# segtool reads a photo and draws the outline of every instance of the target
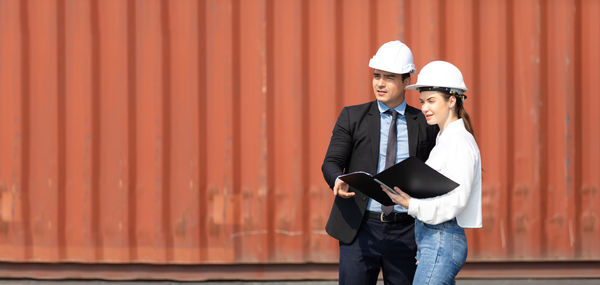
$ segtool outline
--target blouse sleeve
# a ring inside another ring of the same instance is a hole
[[[479,158],[469,142],[464,138],[457,138],[456,140],[448,141],[449,145],[443,149],[443,158],[445,161],[442,168],[441,173],[458,183],[459,186],[447,194],[436,197],[424,199],[411,198],[408,210],[408,214],[416,218],[425,223],[434,225],[439,224],[457,217],[466,208],[470,195],[475,174],[476,160]]]

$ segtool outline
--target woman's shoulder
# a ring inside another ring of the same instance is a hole
[[[475,152],[479,153],[479,149],[476,141],[474,136],[468,131],[466,129],[462,123],[461,126],[455,126],[454,128],[446,130],[444,136],[444,143],[450,146],[448,147],[461,149],[465,148]]]

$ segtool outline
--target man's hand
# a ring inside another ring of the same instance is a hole
[[[336,179],[335,186],[334,184],[333,192],[334,196],[339,196],[342,198],[350,198],[354,196],[356,194],[353,192],[348,192],[349,188],[349,185],[340,179]]]
[[[381,186],[382,190],[387,194],[394,203],[399,205],[407,209],[409,208],[410,201],[411,197],[400,189],[401,188],[395,187],[394,186],[394,191],[399,194],[395,194],[390,191],[383,186]]]

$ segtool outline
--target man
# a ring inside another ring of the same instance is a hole
[[[416,73],[412,53],[406,45],[399,41],[393,41],[382,45],[369,63],[369,67],[374,69],[372,83],[376,100],[360,105],[345,107],[338,117],[322,167],[324,177],[336,196],[325,230],[333,237],[339,240],[340,252],[339,284],[375,284],[381,269],[385,284],[411,284],[416,267],[415,263],[416,245],[414,239],[414,219],[406,214],[406,210],[400,206],[384,207],[376,201],[367,197],[338,178],[342,174],[361,170],[371,173],[377,173],[411,156],[415,156],[425,161],[434,145],[438,130],[437,126],[429,126],[420,111],[405,104],[405,88],[411,81],[410,73]]]

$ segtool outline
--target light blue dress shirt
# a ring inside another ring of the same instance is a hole
[[[396,122],[397,126],[397,144],[396,163],[398,163],[409,157],[408,132],[406,119],[405,115],[406,103],[404,100],[401,104],[393,109],[400,114],[399,115]],[[385,169],[386,154],[387,148],[388,134],[393,115],[384,112],[390,109],[384,103],[377,101],[379,110],[381,115],[380,120],[380,135],[379,156],[377,174]],[[367,207],[367,211],[377,212],[381,212],[381,204],[373,199],[369,199]],[[401,206],[395,204],[394,211],[399,212],[407,212],[407,210]]]

